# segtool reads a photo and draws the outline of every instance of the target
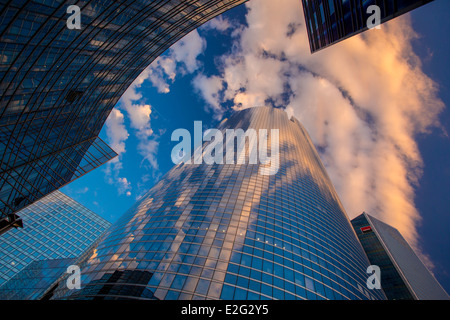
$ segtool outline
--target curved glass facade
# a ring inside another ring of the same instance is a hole
[[[0,0],[0,216],[17,211],[115,156],[114,152],[97,138],[100,131],[110,112],[121,96],[137,76],[157,57],[179,39],[208,20],[245,1],[241,0],[136,1],[94,0],[81,1],[45,0],[36,1],[22,0],[5,1]],[[66,9],[73,4],[79,6],[81,14],[81,29],[69,29],[67,23],[71,15]],[[93,144],[96,152],[85,154]]]
[[[276,174],[268,175],[260,174],[261,164],[193,164],[181,163],[176,166],[110,228],[94,252],[82,264],[82,289],[54,296],[59,298],[78,299],[104,298],[109,299],[147,298],[152,299],[385,299],[382,291],[366,289],[368,261],[315,149],[305,130],[295,118],[289,119],[284,110],[264,107],[241,110],[222,123],[219,129],[223,132],[227,129],[279,129],[279,169]],[[137,274],[119,282],[111,280],[117,272]],[[129,293],[145,291],[146,295]],[[138,277],[143,272],[151,277]]]

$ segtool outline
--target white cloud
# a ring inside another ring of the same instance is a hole
[[[133,82],[120,99],[119,104],[120,109],[126,112],[127,118],[130,122],[131,128],[135,129],[135,134],[139,141],[138,150],[145,162],[149,164],[152,170],[157,171],[158,167],[156,156],[159,142],[151,127],[151,119],[152,107],[143,100],[143,96],[139,91],[144,81],[148,80],[161,93],[166,93],[170,92],[170,85],[175,79],[177,74],[181,74],[192,73],[200,67],[199,56],[205,50],[206,46],[205,40],[194,30],[176,43],[169,50],[169,54],[165,56],[160,56],[147,68],[141,73],[137,79]],[[119,153],[119,158],[112,161],[107,169],[107,176],[110,182],[114,180],[113,175],[118,182],[119,189],[123,190],[123,180],[119,180],[118,173],[122,169],[121,154],[125,152],[125,142],[128,137],[128,133],[124,123],[124,119],[123,114],[120,110],[114,109],[107,124],[107,134],[111,143],[112,148]],[[158,176],[157,172],[154,176]]]
[[[118,191],[119,195],[124,194],[128,195],[127,196],[131,195],[131,191],[130,193],[131,187],[131,183],[125,178],[120,177],[117,181],[118,183]]]
[[[202,74],[198,74],[193,80],[193,85],[196,90],[207,103],[207,111],[212,110],[215,118],[218,119],[222,118],[223,113],[223,109],[220,104],[218,96],[223,87],[222,79],[217,76],[207,77]]]
[[[120,172],[123,168],[122,159],[125,152],[125,142],[129,136],[125,123],[124,111],[126,115],[134,134],[139,141],[138,145],[138,149],[143,158],[149,162],[151,169],[158,170],[156,155],[158,142],[154,140],[153,133],[151,126],[150,117],[152,110],[149,104],[142,103],[142,94],[137,91],[144,82],[151,74],[150,70],[146,68],[132,84],[123,95],[120,100],[118,105],[120,109],[117,108],[113,109],[106,123],[107,127],[107,134],[110,145],[120,156],[110,161],[105,168],[107,182],[117,186],[119,195],[124,194],[131,195],[131,183],[124,177],[120,177]]]
[[[233,27],[232,23],[221,15],[218,16],[212,19],[200,27],[201,29],[206,30],[216,30],[222,32],[229,30],[227,29],[232,29]]]
[[[199,34],[197,30],[193,30],[177,42],[171,47],[166,55],[159,56],[145,71],[145,76],[160,93],[170,93],[170,85],[174,82],[177,75],[184,75],[188,73],[193,73],[200,68],[201,64],[198,58],[203,53],[206,48],[206,42]]]
[[[159,144],[157,135],[155,135],[151,127],[151,119],[152,107],[143,100],[143,95],[139,91],[143,83],[147,80],[161,93],[166,93],[170,92],[170,85],[175,79],[177,74],[183,74],[195,72],[201,65],[197,57],[205,51],[206,45],[205,40],[194,30],[172,46],[169,50],[169,54],[165,56],[161,56],[154,60],[152,64],[142,72],[139,76],[130,86],[123,95],[118,104],[120,109],[114,109],[107,121],[107,133],[111,146],[120,156],[112,160],[105,169],[107,179],[109,183],[117,185],[121,194],[125,193],[132,186],[128,183],[124,188],[124,178],[119,177],[119,173],[122,168],[122,154],[125,153],[125,142],[129,136],[128,131],[125,125],[124,115],[120,110],[124,111],[139,142],[137,147],[144,160],[143,165],[148,164],[154,172],[154,177],[158,176],[157,170],[159,169],[156,156]]]
[[[129,135],[124,123],[124,117],[121,111],[117,109],[113,109],[107,119],[106,124],[106,132],[109,140],[109,144],[114,151],[120,155],[125,152],[125,141],[128,139]]]
[[[199,55],[203,53],[206,48],[206,42],[199,34],[197,30],[194,30],[173,45],[170,49],[170,54],[174,59],[174,60],[183,64],[186,69],[187,73],[192,73],[200,67],[200,63],[198,59],[197,59]]]
[[[306,128],[321,152],[321,157],[351,219],[365,211],[396,227],[416,250],[420,247],[417,231],[421,218],[414,204],[414,186],[421,174],[422,161],[415,138],[416,133],[425,132],[431,126],[436,125],[444,103],[437,97],[436,84],[422,72],[420,60],[413,52],[411,42],[416,37],[407,14],[382,25],[380,30],[372,30],[351,38],[311,55],[300,1],[294,0],[272,1],[262,0],[248,2],[247,27],[242,29],[235,45],[237,49],[221,60],[221,74],[208,77],[199,74],[193,85],[199,92],[209,107],[220,116],[224,111],[220,106],[231,101],[235,110],[268,104],[285,107],[288,113],[295,115]]]
[[[122,157],[126,150],[125,147],[125,141],[128,139],[129,135],[124,122],[124,116],[122,112],[117,109],[113,109],[110,114],[106,122],[106,133],[108,137],[108,142],[111,147],[118,155],[118,157],[114,158],[104,165],[105,178],[108,184],[117,185],[119,194],[123,194],[123,179],[127,180],[125,178],[119,177],[120,171],[122,168]]]
[[[82,188],[76,191],[76,193],[80,194],[84,194],[88,192],[89,190],[89,188],[87,187],[83,187],[85,188]]]
[[[172,83],[176,76],[176,61],[169,57],[160,56],[154,60],[148,69],[149,71],[149,80],[152,84],[157,89],[159,93],[170,93],[170,87],[169,82]]]
[[[140,153],[143,157],[149,164],[151,168],[155,171],[157,171],[159,167],[158,164],[156,156],[158,150],[159,142],[154,139],[148,138],[150,137],[145,137],[143,136],[138,146],[138,149]]]
[[[152,133],[150,122],[151,106],[147,104],[141,104],[142,98],[143,98],[142,94],[137,91],[140,88],[144,81],[148,79],[150,75],[150,70],[146,68],[140,75],[130,86],[122,96],[119,102],[119,105],[126,110],[128,118],[130,122],[131,127],[138,130],[139,134],[150,136]]]

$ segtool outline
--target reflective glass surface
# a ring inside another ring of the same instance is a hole
[[[54,286],[62,274],[67,271],[67,267],[72,264],[73,259],[67,258],[69,259],[58,259],[50,260],[34,261],[11,279],[0,287],[0,300],[32,300],[45,299],[45,293]]]
[[[178,40],[198,26],[226,10],[244,2],[244,0],[162,1],[125,1],[103,0],[76,1],[81,13],[81,29],[69,29],[66,24],[71,15],[66,10],[74,1],[54,0],[28,1],[20,0],[6,1],[0,0],[0,216],[15,212],[83,174],[87,168],[94,168],[115,156],[115,152],[97,138],[102,126],[116,103],[135,78],[157,57]],[[94,150],[89,154],[84,153],[94,144]]]
[[[377,5],[380,9],[380,24],[423,5],[434,0],[389,0],[385,1],[373,0],[302,0],[305,19],[310,45],[311,52],[314,52],[366,30],[368,30],[367,21],[373,15],[374,11],[370,10],[367,12],[368,7],[372,5]]]
[[[93,212],[59,191],[56,191],[18,212],[24,221],[24,229],[14,229],[0,236],[1,249],[0,254],[0,286],[6,282],[34,261],[42,260],[79,257],[83,253],[100,237],[111,224]]]
[[[389,300],[446,300],[450,299],[448,295],[438,282],[419,258],[398,230],[371,216],[366,213],[363,213],[351,221],[357,235],[372,265],[376,265],[380,268],[381,278],[381,286]]]
[[[109,281],[116,272],[137,271],[151,273],[150,279],[122,281],[121,286],[147,288],[149,297],[159,299],[384,299],[382,291],[369,291],[366,287],[368,261],[315,149],[307,133],[295,118],[289,119],[284,110],[264,107],[241,110],[222,123],[219,129],[225,133],[227,129],[279,129],[279,171],[271,175],[261,174],[260,169],[266,165],[260,163],[252,164],[247,161],[243,164],[194,164],[180,163],[171,170],[108,230],[100,244],[82,263],[82,290],[54,293],[58,299],[118,299],[147,298],[117,291],[112,295],[101,287],[116,284]],[[270,141],[269,154],[275,152]],[[204,143],[204,153],[209,143]]]

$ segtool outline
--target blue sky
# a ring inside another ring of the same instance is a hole
[[[363,35],[352,38],[310,56],[299,1],[283,0],[283,4],[260,0],[231,10],[184,38],[165,53],[146,70],[121,99],[99,135],[121,154],[118,159],[95,170],[65,187],[61,190],[112,223],[124,213],[142,194],[153,186],[173,165],[170,155],[175,143],[170,138],[172,132],[179,127],[193,131],[194,121],[201,120],[205,127],[216,127],[220,120],[235,110],[265,104],[286,108],[287,112],[296,116],[307,128],[351,219],[363,210],[398,228],[426,261],[446,290],[450,292],[450,260],[446,248],[450,243],[450,237],[447,228],[450,224],[448,191],[450,186],[450,142],[448,134],[450,127],[450,63],[448,57],[450,50],[448,14],[450,3],[444,0],[437,0]],[[288,37],[285,31],[288,27],[296,31]]]

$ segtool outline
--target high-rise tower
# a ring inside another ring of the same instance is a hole
[[[388,299],[393,300],[448,300],[450,298],[443,288],[418,257],[410,246],[397,229],[394,228],[364,212],[350,221],[372,265],[377,265],[380,269],[380,284]]]
[[[302,0],[306,26],[311,50],[312,53],[369,29],[368,20],[371,25],[375,23],[375,17],[379,17],[379,24],[383,23],[432,1],[434,0],[327,0]]]
[[[229,131],[256,132],[278,130],[278,144],[270,133],[267,143],[268,153],[277,164],[277,170],[269,171],[270,164],[252,163],[248,160],[251,148],[246,150],[247,160],[242,164],[220,163],[180,163],[172,169],[146,194],[111,227],[93,254],[81,263],[81,290],[55,292],[55,298],[82,299],[104,298],[109,299],[140,298],[159,299],[384,299],[384,293],[379,290],[369,290],[366,286],[368,261],[330,180],[306,131],[295,118],[289,119],[284,110],[267,107],[258,107],[237,112],[217,128],[224,134],[223,147]],[[221,147],[221,140],[203,144],[204,154],[211,143]],[[218,149],[211,153],[220,154]]]
[[[24,298],[33,299],[45,290],[46,281],[37,281],[39,276],[50,278],[55,275],[50,272],[36,272],[37,270],[49,268],[54,270],[57,265],[67,268],[69,260],[77,258],[95,243],[111,224],[87,208],[61,192],[56,191],[18,212],[24,221],[25,225],[23,229],[12,230],[0,236],[1,249],[0,262],[0,299],[20,299]],[[38,291],[33,285],[40,286]]]

